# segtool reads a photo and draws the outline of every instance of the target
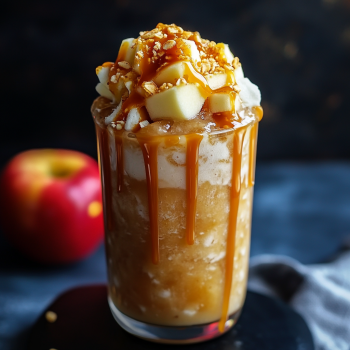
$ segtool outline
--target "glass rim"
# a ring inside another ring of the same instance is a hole
[[[234,128],[216,130],[208,132],[197,132],[173,134],[153,135],[141,137],[145,139],[150,139],[160,137],[160,138],[165,137],[185,136],[197,134],[200,135],[206,135],[210,136],[230,134],[245,127],[248,127],[254,125],[255,123],[259,123],[259,119],[255,118],[248,123],[242,125],[242,124],[237,127],[232,127]],[[123,129],[122,133],[123,137],[127,137],[133,139],[137,139],[137,133],[129,132]],[[110,124],[106,125],[106,129],[107,129],[109,125]]]

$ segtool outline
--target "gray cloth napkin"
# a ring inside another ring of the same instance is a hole
[[[313,265],[304,265],[293,259],[285,256],[269,255],[256,256],[251,259],[248,289],[267,295],[281,298],[303,316],[308,325],[313,336],[316,350],[350,350],[350,250],[338,256],[335,260],[329,263]]]

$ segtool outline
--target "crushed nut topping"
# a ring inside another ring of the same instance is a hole
[[[148,82],[144,82],[142,83],[142,87],[148,96],[150,96],[156,93],[158,89],[157,85],[152,81]]]
[[[173,87],[173,84],[169,83],[164,83],[159,87],[159,91],[163,91],[168,90],[168,89]]]
[[[122,62],[118,62],[118,65],[123,68],[125,69],[129,69],[131,68],[131,64],[130,66],[129,62],[125,61],[120,61]]]
[[[158,41],[156,42],[155,42],[154,46],[154,50],[158,51],[161,47],[161,43]]]
[[[236,84],[234,85],[232,86],[234,87],[232,87],[235,92],[239,93],[241,90],[241,88]]]
[[[200,32],[195,32],[193,35],[193,40],[196,42],[200,43],[201,41],[201,37],[199,33]]]
[[[149,122],[146,120],[139,122],[140,127],[142,128],[147,126],[148,124],[149,126]]]
[[[112,75],[110,79],[112,83],[117,83],[118,79],[116,75],[113,75],[113,77]]]
[[[164,35],[163,33],[159,32],[155,34],[154,37],[158,39],[162,39]]]
[[[179,78],[176,83],[176,86],[183,85],[187,85],[187,81],[183,78]]]
[[[239,58],[237,57],[235,57],[232,63],[232,65],[235,69],[240,65]]]
[[[176,41],[174,40],[168,40],[168,41],[164,43],[163,48],[164,50],[168,50],[172,48],[176,45]]]

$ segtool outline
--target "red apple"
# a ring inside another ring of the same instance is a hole
[[[78,260],[86,256],[94,250],[101,241],[103,234],[103,222],[101,188],[98,165],[96,161],[87,155],[75,151],[63,150],[43,149],[26,151],[17,155],[7,164],[0,178],[0,220],[4,233],[10,242],[26,255],[35,260],[47,263],[64,263]]]

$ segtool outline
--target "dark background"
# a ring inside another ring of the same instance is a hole
[[[193,1],[183,0],[170,2],[153,0],[131,0],[37,1],[2,1],[0,16],[0,71],[1,83],[0,166],[17,152],[32,148],[58,147],[76,149],[96,157],[96,149],[94,129],[89,109],[93,100],[97,95],[94,88],[97,83],[95,67],[106,61],[113,61],[116,57],[122,38],[137,37],[139,31],[153,29],[158,22],[175,23],[188,30],[198,30],[204,38],[229,44],[232,50],[241,60],[246,76],[260,87],[265,115],[260,125],[258,160],[303,159],[348,159],[350,155],[349,131],[350,127],[350,0],[292,0]]]

